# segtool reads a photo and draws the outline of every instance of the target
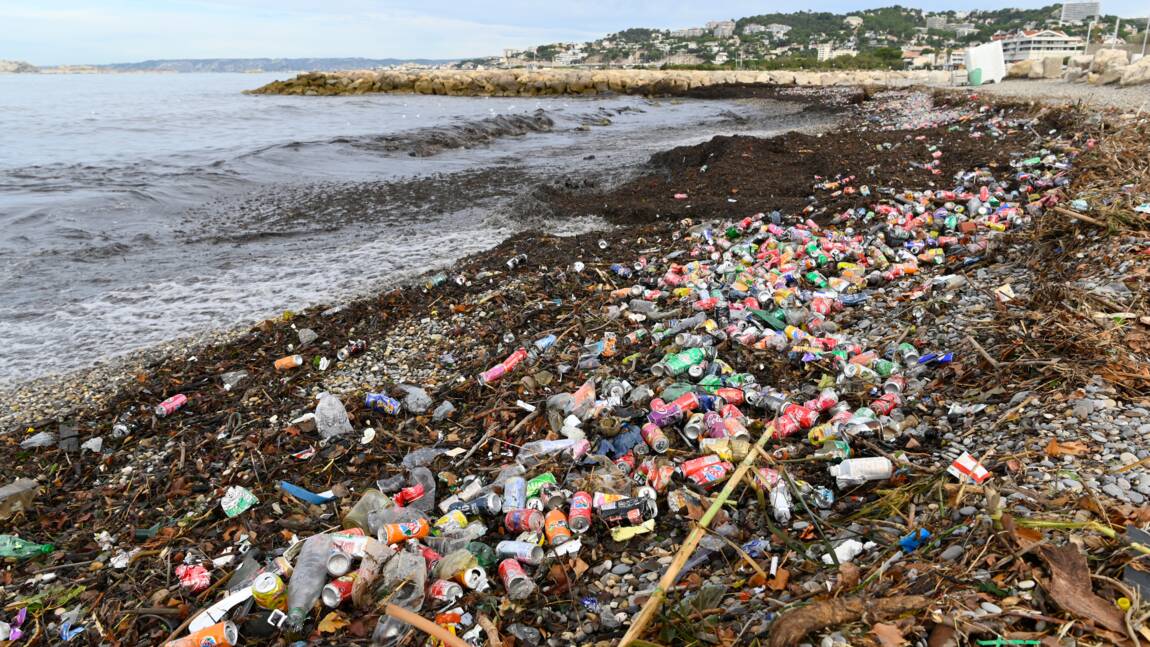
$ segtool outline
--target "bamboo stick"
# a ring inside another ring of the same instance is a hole
[[[725,485],[683,543],[675,557],[659,581],[654,591],[643,607],[634,617],[629,629],[620,642],[620,647],[630,647],[641,637],[647,626],[658,611],[666,595],[666,591],[670,588],[687,561],[691,557],[708,526],[749,470],[755,464],[759,451],[750,451],[738,466]],[[773,435],[774,427],[773,422],[765,428],[755,447],[760,450]]]

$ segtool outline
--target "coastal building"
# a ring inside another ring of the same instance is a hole
[[[834,48],[833,43],[828,42],[826,43],[819,43],[816,47],[816,54],[818,62],[825,61],[830,59]]]
[[[707,32],[707,30],[703,28],[688,28],[684,29],[674,30],[670,32],[671,37],[684,38],[696,38],[704,36]]]
[[[854,15],[850,15],[844,18],[844,23],[848,28],[852,29],[856,29],[862,26],[864,21],[862,17]]]
[[[936,15],[927,16],[926,21],[926,28],[936,30],[945,30],[947,25],[947,16],[943,15]]]
[[[766,27],[760,24],[754,23],[747,23],[743,28],[743,33],[749,35],[763,33],[767,31]]]
[[[961,23],[959,24],[952,24],[948,25],[948,29],[954,31],[957,37],[961,38],[969,35],[978,33],[978,29],[971,23]]]
[[[1055,56],[1071,56],[1081,54],[1084,48],[1084,42],[1082,38],[1069,36],[1065,33],[1060,31],[1046,29],[1044,30],[1025,30],[1001,39],[1005,62],[1011,63],[1029,59],[1042,59]]]
[[[773,23],[767,25],[766,28],[767,33],[773,37],[778,38],[785,37],[792,28],[791,26],[783,24]]]
[[[711,30],[712,35],[717,38],[721,38],[733,36],[736,26],[736,22],[729,20],[723,21],[713,21],[707,23],[707,28]]]

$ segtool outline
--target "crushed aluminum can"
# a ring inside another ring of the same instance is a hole
[[[258,498],[249,490],[241,486],[231,486],[226,491],[220,502],[222,508],[227,517],[233,518],[241,514],[259,502]]]

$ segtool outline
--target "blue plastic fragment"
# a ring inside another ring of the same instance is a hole
[[[919,528],[899,540],[899,545],[904,552],[909,553],[919,548],[932,534],[924,528]]]
[[[330,491],[323,492],[318,494],[301,487],[285,481],[279,481],[279,488],[290,495],[305,502],[316,505],[322,505],[328,503],[336,498],[334,493]]]

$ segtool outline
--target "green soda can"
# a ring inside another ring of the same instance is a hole
[[[876,359],[871,367],[876,373],[882,377],[889,377],[894,371],[896,366],[894,362],[884,359]]]
[[[531,498],[537,495],[544,486],[557,486],[557,481],[555,476],[550,472],[546,472],[527,481],[526,486],[526,494],[527,498]]]
[[[684,382],[676,382],[662,390],[659,397],[667,402],[671,402],[686,393],[695,389],[694,385]]]
[[[698,383],[697,388],[708,395],[714,395],[718,389],[723,387],[723,379],[716,375],[706,375]]]
[[[671,356],[664,361],[664,369],[668,374],[677,376],[685,372],[693,366],[701,363],[707,359],[707,352],[702,348],[692,348]]]

